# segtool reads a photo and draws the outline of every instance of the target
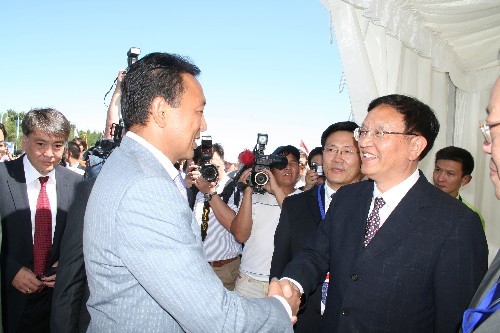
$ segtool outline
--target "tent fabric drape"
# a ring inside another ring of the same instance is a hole
[[[355,121],[360,124],[366,115],[366,109],[370,101],[379,96],[395,93],[413,96],[430,105],[436,113],[442,127],[433,148],[419,166],[431,182],[435,151],[447,146],[453,145],[465,148],[474,156],[476,164],[471,183],[461,189],[462,196],[480,210],[486,222],[486,233],[490,249],[490,259],[494,256],[500,246],[500,202],[496,200],[488,172],[489,158],[480,150],[483,140],[478,128],[478,122],[486,117],[485,110],[488,103],[491,86],[500,74],[500,2],[496,0],[479,0],[443,2],[428,0],[322,0],[323,5],[329,12],[344,71]]]

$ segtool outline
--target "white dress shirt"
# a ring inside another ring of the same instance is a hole
[[[380,208],[379,213],[380,218],[380,222],[379,229],[383,225],[389,216],[392,212],[397,206],[410,189],[415,185],[419,178],[419,171],[417,168],[410,176],[400,183],[393,187],[383,193],[381,193],[376,184],[375,181],[374,186],[373,194],[368,216],[369,216],[373,208],[374,204],[374,199],[377,197],[382,197],[386,204]]]

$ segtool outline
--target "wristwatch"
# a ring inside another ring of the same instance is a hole
[[[214,195],[218,195],[219,194],[215,191],[213,192],[209,194],[210,193],[204,193],[204,200],[207,202],[209,202],[212,198]]]

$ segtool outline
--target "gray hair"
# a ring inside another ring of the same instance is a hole
[[[60,112],[54,109],[48,108],[42,108],[38,109],[31,109],[24,117],[21,124],[23,135],[27,136],[37,130],[50,135],[63,138],[67,141],[70,131],[70,124],[66,117]]]

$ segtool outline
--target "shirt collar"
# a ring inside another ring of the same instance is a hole
[[[172,162],[158,149],[146,140],[132,131],[127,131],[126,136],[132,139],[141,145],[145,147],[148,151],[152,153],[155,158],[157,159],[167,172],[172,179],[174,179],[179,175],[179,171],[174,167]]]
[[[325,197],[331,197],[334,193],[335,195],[336,191],[330,187],[329,186],[327,182],[325,180],[325,187],[324,185],[325,191]]]
[[[23,158],[23,164],[26,182],[26,184],[28,184],[38,180],[39,177],[44,177],[44,175],[40,174],[30,162],[26,154],[25,154]],[[56,181],[55,178],[55,168],[49,172],[46,176],[50,176],[49,177],[48,183],[54,183],[54,185]]]
[[[402,199],[418,180],[420,176],[418,167],[410,176],[400,183],[390,189],[386,191],[382,194],[377,187],[375,182],[374,185],[373,198],[382,197],[388,207],[395,208],[399,203]]]

